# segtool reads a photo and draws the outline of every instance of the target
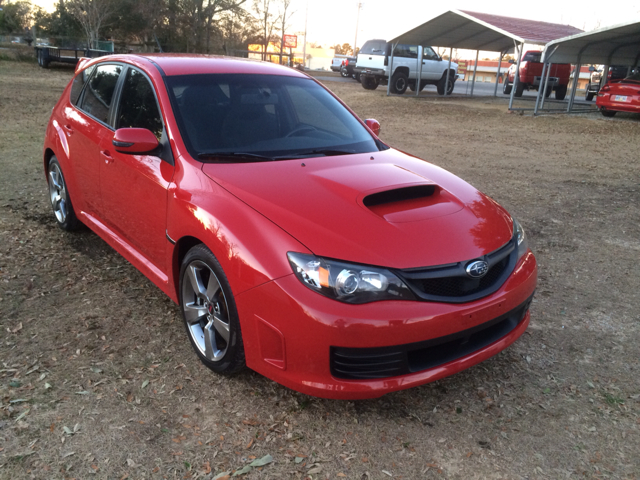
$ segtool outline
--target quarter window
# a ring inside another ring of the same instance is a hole
[[[153,132],[160,141],[162,133],[163,125],[152,86],[147,78],[139,71],[133,68],[129,68],[127,75],[122,88],[120,107],[116,124],[116,128],[144,128]]]
[[[108,124],[109,111],[114,92],[122,67],[118,65],[102,65],[97,67],[96,72],[90,79],[85,90],[80,108],[97,119]]]
[[[71,88],[70,99],[71,103],[74,105],[77,103],[80,96],[83,88],[86,83],[91,76],[95,69],[94,65],[83,70],[74,78],[73,83]]]

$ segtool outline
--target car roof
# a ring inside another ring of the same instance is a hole
[[[252,59],[211,55],[159,53],[157,54],[139,54],[111,55],[99,57],[99,61],[122,61],[135,64],[150,63],[155,64],[162,74],[167,76],[197,74],[220,73],[261,74],[307,77],[307,75],[288,67]]]

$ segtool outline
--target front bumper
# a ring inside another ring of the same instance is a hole
[[[304,286],[293,274],[268,283],[237,296],[236,300],[244,341],[247,365],[256,371],[292,389],[314,396],[339,399],[355,399],[379,397],[387,393],[431,382],[468,368],[495,355],[509,346],[526,330],[529,322],[528,304],[536,287],[538,266],[530,251],[520,259],[511,275],[497,292],[484,298],[464,304],[453,304],[413,301],[386,301],[360,305],[348,305],[323,297]],[[336,370],[336,353],[376,354],[390,351],[403,354],[401,370],[365,375],[344,375]]]

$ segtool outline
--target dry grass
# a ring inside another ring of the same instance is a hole
[[[529,331],[507,351],[461,374],[432,384],[368,401],[346,402],[321,400],[295,393],[249,371],[231,379],[217,377],[199,364],[187,341],[177,309],[160,291],[89,230],[67,235],[55,226],[47,198],[41,158],[43,133],[50,111],[74,71],[66,66],[43,70],[29,64],[0,61],[0,395],[0,479],[100,478],[212,478],[270,454],[274,462],[251,470],[245,478],[346,478],[350,479],[421,478],[638,478],[640,474],[639,298],[640,280],[636,266],[640,253],[640,169],[637,152],[640,136],[639,118],[628,115],[610,120],[597,116],[536,118],[507,114],[501,101],[386,98],[382,91],[367,92],[354,82],[329,84],[363,118],[375,117],[382,122],[382,137],[397,147],[431,160],[462,176],[506,206],[523,223],[540,264],[540,280]]]

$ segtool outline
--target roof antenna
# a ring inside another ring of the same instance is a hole
[[[160,43],[157,36],[156,37],[155,30],[153,33],[154,37],[159,49],[159,53],[164,53]]]

